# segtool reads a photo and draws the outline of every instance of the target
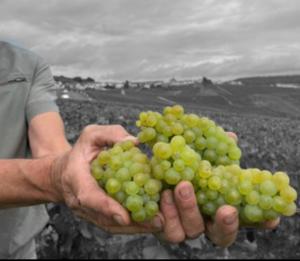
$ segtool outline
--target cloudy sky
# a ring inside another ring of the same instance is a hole
[[[165,0],[8,0],[0,0],[0,38],[11,41],[29,48],[45,58],[52,67],[53,74],[58,75],[92,77],[98,80],[148,80],[159,79],[166,80],[174,77],[178,79],[200,78],[204,76],[217,80],[231,79],[243,76],[285,74],[300,74],[300,0]]]

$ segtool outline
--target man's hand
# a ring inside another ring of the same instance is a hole
[[[181,181],[176,187],[174,192],[167,190],[162,193],[161,210],[165,221],[163,233],[159,233],[159,236],[165,240],[174,243],[178,243],[188,239],[197,238],[200,234],[205,233],[210,239],[215,244],[222,247],[228,247],[235,241],[238,233],[239,225],[238,210],[232,206],[226,205],[223,206],[218,209],[216,215],[214,222],[209,221],[205,222],[199,210],[193,188],[192,183],[185,181]],[[266,222],[259,228],[268,229],[274,229],[279,223],[279,219]]]
[[[151,223],[139,224],[130,221],[130,217],[127,211],[116,201],[107,195],[99,186],[95,180],[91,175],[90,170],[90,165],[92,161],[102,149],[113,144],[127,139],[131,139],[135,140],[135,138],[128,134],[123,127],[115,125],[106,126],[90,125],[84,129],[84,130],[76,143],[72,149],[54,163],[51,176],[52,182],[56,188],[57,192],[57,200],[63,202],[75,212],[79,216],[97,225],[106,231],[113,233],[139,233],[156,232],[161,230],[161,226],[160,219],[154,218]]]

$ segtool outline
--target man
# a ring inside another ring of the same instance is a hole
[[[0,258],[36,258],[34,237],[44,226],[48,219],[44,206],[39,204],[50,202],[63,202],[73,210],[75,214],[95,224],[101,228],[112,233],[156,233],[169,242],[177,243],[182,241],[186,238],[194,238],[206,230],[209,237],[218,245],[227,246],[234,242],[238,229],[238,217],[236,209],[229,206],[225,206],[218,210],[215,223],[205,225],[197,206],[192,185],[188,182],[183,182],[178,185],[173,193],[169,190],[163,191],[161,203],[161,213],[150,222],[146,224],[136,224],[130,221],[128,213],[125,209],[101,190],[90,174],[89,167],[92,160],[104,146],[113,144],[124,139],[135,139],[120,126],[103,126],[91,125],[86,127],[76,143],[72,148],[65,138],[63,123],[55,103],[55,98],[51,92],[55,84],[49,67],[41,58],[29,51],[5,42],[0,42],[0,178]],[[268,225],[274,228],[278,221]],[[30,157],[34,159],[25,159]]]

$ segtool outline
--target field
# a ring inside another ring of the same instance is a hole
[[[187,111],[210,117],[228,131],[234,131],[238,136],[243,155],[241,163],[242,167],[256,167],[272,171],[279,170],[287,171],[292,181],[292,185],[300,192],[300,112],[300,105],[297,98],[300,94],[299,90],[281,90],[275,87],[273,92],[266,92],[264,88],[254,89],[249,86],[242,90],[235,86],[223,85],[215,89],[216,95],[204,95],[197,89],[184,89],[180,88],[166,89],[153,89],[96,91],[91,89],[78,92],[69,99],[60,99],[56,100],[65,123],[67,137],[71,144],[75,142],[83,127],[91,123],[104,124],[120,124],[133,134],[137,134],[135,122],[140,111],[147,110],[161,110],[165,105],[177,103],[184,105]],[[64,205],[47,204],[50,217],[50,222],[39,237],[38,244],[39,258],[74,258],[129,259],[134,258],[145,259],[154,258],[191,259],[210,259],[243,258],[247,259],[300,258],[300,216],[296,215],[290,218],[282,218],[280,225],[275,231],[266,231],[241,228],[237,240],[232,246],[225,250],[214,246],[202,236],[194,240],[189,240],[177,245],[160,242],[153,235],[111,235],[73,216]]]

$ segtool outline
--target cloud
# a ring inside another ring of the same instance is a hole
[[[298,16],[300,9],[300,2],[296,0],[283,1],[279,0],[257,0],[249,1],[229,0],[225,3],[221,0],[150,0],[64,0],[50,0],[46,1],[32,0],[21,0],[15,1],[1,0],[0,25],[1,38],[15,41],[31,49],[47,59],[51,65],[54,74],[91,76],[99,80],[124,80],[184,78],[199,78],[205,75],[217,79],[243,76],[282,73],[296,73],[300,68],[299,46],[300,38],[300,27]]]

